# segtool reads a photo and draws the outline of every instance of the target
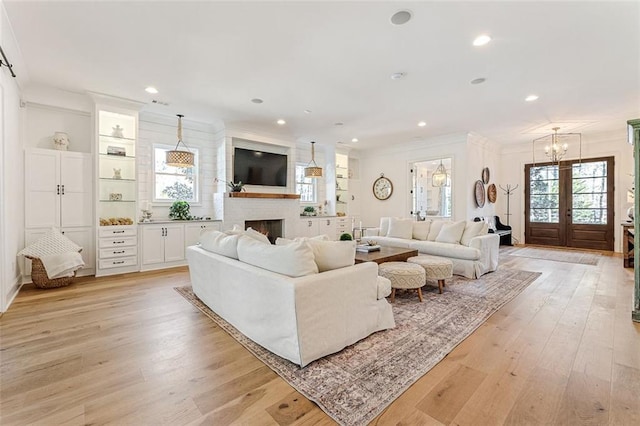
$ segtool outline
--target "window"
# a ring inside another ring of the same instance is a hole
[[[607,198],[608,194],[607,181],[607,161],[597,161],[595,162],[581,163],[572,165],[572,210],[573,208],[572,220],[574,224],[607,224]]]
[[[560,197],[559,172],[559,168],[557,164],[548,166],[530,167],[530,221],[541,223],[558,223],[560,212],[559,201]]]
[[[194,153],[194,162],[195,164],[193,168],[179,168],[166,165],[165,160],[167,151],[174,149],[174,146],[160,145],[153,145],[154,177],[153,202],[171,202],[177,200],[195,202],[199,201],[198,192],[198,150],[190,147],[189,150]]]
[[[317,179],[307,178],[305,176],[304,170],[307,165],[301,164],[297,164],[295,169],[296,191],[297,194],[300,194],[300,203],[317,203]]]

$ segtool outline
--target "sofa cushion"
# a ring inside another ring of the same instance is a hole
[[[237,248],[239,261],[278,273],[292,277],[298,277],[318,273],[318,268],[314,260],[314,256],[313,251],[307,242],[295,242],[283,245],[277,245],[265,244],[245,235],[239,236]]]
[[[389,227],[388,232],[385,236],[399,238],[412,239],[413,225],[413,219],[389,218]]]
[[[481,256],[481,251],[478,249],[457,244],[455,244],[425,241],[414,241],[411,243],[410,248],[418,250],[422,254],[426,254],[454,259],[473,260],[478,260]]]
[[[427,239],[429,241],[435,241],[435,240],[443,226],[444,226],[445,222],[441,220],[434,220],[431,224]]]
[[[467,221],[465,225],[464,231],[460,240],[460,244],[468,246],[472,238],[481,234],[483,228],[485,224],[484,222],[477,222]]]
[[[201,235],[199,240],[201,247],[205,250],[231,258],[238,259],[237,244],[238,244],[239,234],[231,235],[218,231],[206,231]]]
[[[381,237],[375,236],[377,237],[363,237],[362,240],[364,242],[368,242],[372,241],[382,246],[394,247],[403,248],[408,248],[414,240],[408,239],[389,237]]]
[[[356,241],[326,241],[315,239],[308,239],[307,242],[312,248],[315,262],[320,272],[351,266],[355,264]]]
[[[384,298],[390,295],[391,293],[391,282],[388,278],[380,276],[378,276],[377,279],[377,299],[379,300]]]
[[[431,220],[426,220],[424,221],[419,221],[413,222],[412,235],[413,239],[422,240],[427,240],[431,224]]]
[[[245,235],[263,243],[270,244],[270,242],[266,235],[263,234],[249,227],[244,233],[244,235]]]
[[[435,240],[437,242],[455,244],[459,244],[463,234],[466,225],[466,221],[461,221],[457,222],[444,224]]]
[[[389,223],[390,217],[381,217],[380,220],[379,235],[382,236],[387,236],[389,228]]]

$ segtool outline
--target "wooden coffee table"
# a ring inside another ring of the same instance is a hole
[[[380,251],[374,251],[366,253],[356,251],[355,259],[355,263],[370,262],[374,262],[378,264],[395,261],[400,262],[406,261],[409,257],[418,256],[418,251],[413,249],[406,248],[386,247],[381,247]]]

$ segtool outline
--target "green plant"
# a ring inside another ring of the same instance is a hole
[[[351,234],[347,233],[342,233],[340,236],[340,241],[349,241],[353,240],[353,238]]]
[[[316,214],[316,210],[315,207],[311,206],[305,206],[303,210],[303,215],[308,216],[313,216]]]
[[[169,217],[174,220],[189,220],[192,218],[190,214],[190,206],[188,202],[184,201],[176,201],[169,207]]]
[[[239,192],[244,191],[244,186],[245,184],[240,181],[236,182],[230,181],[229,182],[221,179],[216,178],[214,182],[222,182],[226,183],[229,188],[230,188],[231,192]]]

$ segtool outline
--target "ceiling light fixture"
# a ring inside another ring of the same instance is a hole
[[[323,172],[322,168],[317,165],[315,161],[315,150],[314,148],[315,142],[311,140],[311,160],[308,164],[304,169],[305,177],[312,178],[319,178],[323,176]]]
[[[477,78],[473,80],[470,83],[474,85],[481,84],[485,82],[486,80],[486,78]]]
[[[441,158],[440,163],[432,175],[432,187],[445,187],[449,186],[450,180],[445,167],[443,164]]]
[[[251,102],[255,104],[262,104],[264,101],[262,99],[258,98],[255,98],[251,99]]]
[[[406,74],[403,72],[398,72],[391,74],[390,78],[393,80],[399,80],[405,77]]]
[[[427,123],[425,121],[421,121],[416,124],[420,127],[425,127]]]
[[[181,114],[177,114],[178,120],[177,138],[178,140],[175,149],[166,152],[166,157],[165,161],[166,165],[175,167],[186,168],[192,168],[194,165],[194,154],[188,150],[188,148],[182,140],[182,118],[185,116]],[[185,146],[186,150],[179,150],[180,142]]]
[[[484,34],[475,38],[473,42],[473,45],[479,47],[477,46],[482,46],[487,44],[491,41],[491,37],[485,34]]]
[[[158,91],[155,87],[149,86],[145,88],[145,90],[146,92],[152,94],[157,94],[158,92]]]
[[[359,139],[357,138],[352,138],[351,142],[355,143],[359,142]]]
[[[341,126],[345,124],[341,122],[337,122],[333,124],[336,126]]]
[[[391,23],[395,25],[402,25],[406,24],[410,19],[411,21],[412,16],[411,12],[407,10],[400,10],[392,15],[390,19]]]
[[[286,123],[287,122],[283,119],[278,119],[277,122],[278,125],[285,125]]]
[[[537,100],[539,97],[537,95],[533,94],[528,96],[525,99],[525,101],[530,102]]]
[[[544,136],[533,140],[533,162],[535,165],[535,145],[539,142],[545,142],[545,148],[544,146],[545,155],[550,159],[552,164],[559,163],[566,154],[571,142],[572,143],[578,143],[579,151],[579,161],[581,161],[582,146],[581,133],[558,133],[559,127],[553,127],[554,134]]]

